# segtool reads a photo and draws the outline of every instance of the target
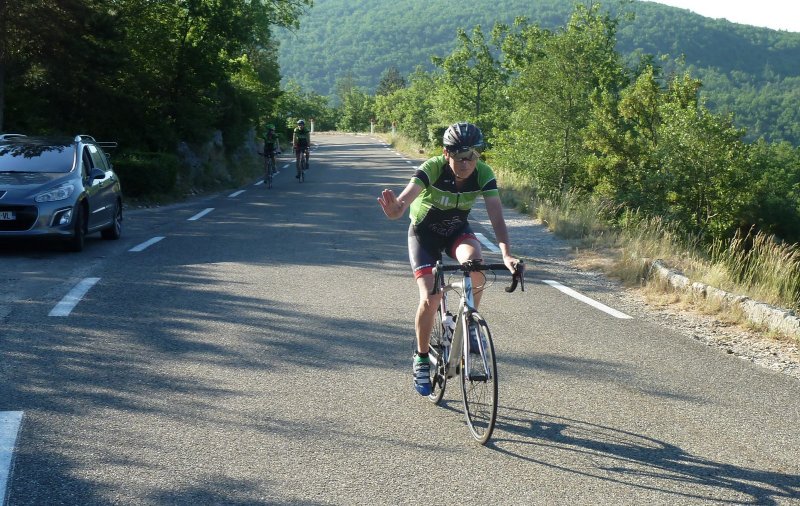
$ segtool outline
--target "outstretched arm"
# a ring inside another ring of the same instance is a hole
[[[404,189],[399,196],[395,196],[394,192],[389,189],[384,189],[380,197],[377,199],[387,217],[393,220],[401,217],[410,204],[419,194],[422,190],[422,187],[411,181]]]
[[[511,272],[514,272],[516,264],[520,261],[511,255],[509,238],[507,229],[503,215],[502,202],[498,196],[491,196],[484,199],[487,211],[500,249],[503,257],[503,262]]]

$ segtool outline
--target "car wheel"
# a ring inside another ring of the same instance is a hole
[[[86,219],[83,205],[79,203],[75,209],[73,224],[74,226],[73,237],[66,242],[66,247],[68,251],[76,252],[80,252],[84,249],[86,230]]]
[[[101,238],[108,240],[115,240],[119,239],[121,235],[122,217],[122,207],[119,201],[115,202],[114,216],[112,222],[109,227],[106,228],[101,231]]]

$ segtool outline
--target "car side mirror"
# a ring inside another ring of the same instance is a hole
[[[89,179],[93,181],[99,179],[103,179],[106,175],[104,171],[96,167],[90,171],[89,175]]]

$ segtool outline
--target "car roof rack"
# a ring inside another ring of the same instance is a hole
[[[9,133],[5,134],[0,134],[0,140],[5,140],[9,139],[22,137],[26,137],[26,135],[24,134],[12,133]]]
[[[118,147],[118,143],[111,141],[98,141],[92,136],[84,134],[79,134],[75,136],[74,142],[85,142],[87,141],[92,142],[103,148],[109,149]]]

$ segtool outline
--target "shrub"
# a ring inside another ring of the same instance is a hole
[[[177,156],[173,154],[145,152],[127,152],[114,160],[114,167],[120,178],[124,194],[128,197],[139,198],[154,195],[168,195],[174,193],[176,189],[179,164]]]

